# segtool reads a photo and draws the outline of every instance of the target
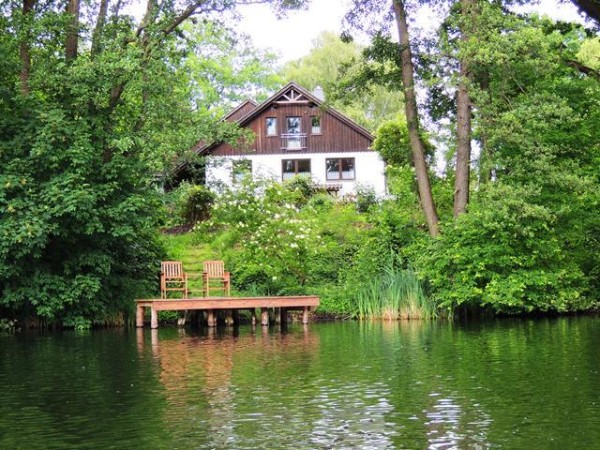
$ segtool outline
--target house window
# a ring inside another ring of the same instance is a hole
[[[297,175],[307,176],[310,177],[311,173],[311,163],[310,159],[295,159],[293,160],[282,160],[282,179],[284,180],[289,179]]]
[[[336,158],[334,159],[326,159],[326,180],[351,180],[355,179],[355,158]]]
[[[232,166],[232,180],[234,183],[238,183],[248,176],[252,175],[252,160],[242,159],[244,160],[237,160],[233,161]]]
[[[267,117],[266,120],[266,131],[268,136],[273,136],[277,135],[277,118],[273,117]]]
[[[321,132],[321,117],[319,116],[311,116],[311,133],[314,134],[320,134]]]

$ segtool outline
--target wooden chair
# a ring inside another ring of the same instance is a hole
[[[187,275],[183,270],[182,261],[161,261],[161,275],[160,279],[161,285],[161,298],[166,299],[169,291],[178,291],[183,293],[183,299],[188,297]]]
[[[222,290],[224,296],[230,296],[230,273],[224,270],[224,261],[204,261],[203,266],[203,291],[204,297],[208,297],[210,294],[210,290]]]

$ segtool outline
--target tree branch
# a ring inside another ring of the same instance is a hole
[[[198,0],[191,4],[178,16],[166,27],[165,27],[163,31],[166,36],[171,33],[184,21],[196,12],[199,7],[206,3],[206,0]]]
[[[566,63],[570,66],[574,68],[581,73],[585,73],[584,74],[595,78],[600,80],[600,72],[581,63],[577,61],[573,60],[567,60]]]

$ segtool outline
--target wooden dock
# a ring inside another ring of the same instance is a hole
[[[158,328],[158,311],[178,311],[201,310],[207,311],[208,327],[216,327],[216,310],[222,310],[236,311],[243,310],[251,310],[254,316],[257,309],[261,309],[261,325],[268,326],[268,308],[281,308],[281,317],[285,317],[287,310],[303,310],[303,323],[308,323],[309,310],[319,305],[319,298],[315,296],[286,296],[282,297],[207,297],[176,299],[136,299],[136,327],[144,327],[144,308],[150,308],[151,316],[151,328]]]

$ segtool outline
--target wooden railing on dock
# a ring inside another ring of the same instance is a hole
[[[255,311],[261,309],[261,322],[263,326],[268,325],[268,308],[282,308],[282,313],[288,310],[303,310],[303,323],[308,323],[310,309],[319,306],[319,296],[286,296],[284,297],[208,297],[177,299],[136,299],[136,327],[144,327],[144,309],[149,307],[151,314],[151,328],[158,328],[158,311],[171,311],[204,310],[208,312],[208,327],[216,327],[216,310],[230,310],[234,311],[247,310]]]

